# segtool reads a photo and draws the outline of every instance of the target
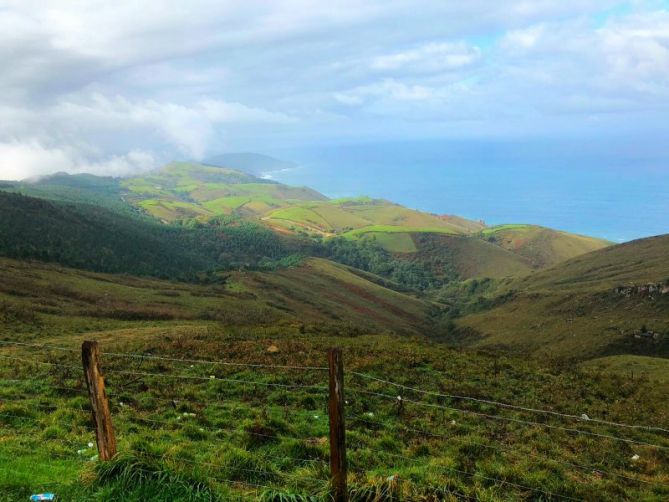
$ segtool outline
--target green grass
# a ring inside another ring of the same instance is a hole
[[[532,228],[535,226],[524,224],[501,224],[503,225],[498,225],[491,227],[486,228],[481,231],[482,235],[488,236],[500,232],[508,230],[527,230]]]
[[[243,216],[259,217],[270,210],[307,200],[322,200],[326,197],[306,187],[293,187],[263,180],[237,170],[183,162],[177,162],[168,165],[158,171],[145,176],[126,179],[121,182],[121,187],[128,202],[147,211],[152,216],[169,221],[177,219],[214,216],[221,214],[228,214],[232,211],[243,211]]]
[[[410,234],[408,233],[396,233],[376,232],[372,232],[365,235],[365,238],[372,239],[384,249],[393,253],[415,253],[417,248]]]
[[[252,364],[324,366],[326,346],[342,346],[347,370],[346,384],[349,479],[353,501],[368,500],[369,493],[384,494],[381,500],[434,500],[454,492],[486,500],[538,500],[542,493],[513,487],[498,480],[587,500],[636,499],[661,500],[669,494],[663,486],[647,485],[594,474],[592,468],[664,483],[669,475],[666,453],[639,446],[569,434],[564,431],[506,421],[492,421],[453,408],[534,421],[538,417],[486,405],[417,394],[356,376],[352,372],[376,375],[404,384],[446,394],[471,395],[564,412],[621,420],[666,425],[667,401],[660,398],[664,391],[650,379],[607,376],[588,370],[550,368],[524,359],[458,352],[418,339],[373,334],[365,335],[302,333],[296,328],[212,327],[205,332],[165,330],[151,334],[127,329],[100,340],[103,351],[143,353],[175,358],[216,359]],[[20,475],[0,479],[0,490],[21,501],[35,488],[51,487],[71,500],[166,500],[256,500],[287,493],[325,501],[328,490],[326,394],[325,388],[279,388],[259,384],[326,385],[326,372],[217,366],[102,356],[121,458],[108,466],[89,460],[94,452],[86,446],[92,437],[84,394],[59,391],[57,387],[83,390],[80,372],[23,361],[20,365],[0,364],[0,372],[8,382],[0,387],[1,395],[26,399],[19,404],[2,404],[1,411],[26,418],[21,422],[3,422],[4,437],[0,451]],[[73,350],[39,354],[38,359],[76,368],[79,364],[78,345],[88,334],[45,340]],[[665,437],[642,431],[624,431],[624,437],[665,444]],[[4,348],[0,354],[29,359],[36,357],[35,351]],[[621,435],[617,429],[577,423],[582,430]],[[428,406],[407,403],[400,414],[395,403],[397,393]],[[562,421],[547,416],[538,422],[564,426]],[[44,403],[58,411],[50,414],[36,411]],[[126,371],[145,373],[139,378],[121,373]],[[270,344],[280,348],[276,354],[266,352]],[[593,467],[575,470],[569,463]],[[388,394],[389,399],[359,392]],[[637,452],[641,462],[629,460]]]
[[[33,492],[51,488],[65,500],[328,500],[326,373],[321,370],[272,369],[266,366],[324,367],[326,347],[340,346],[345,355],[350,500],[457,500],[457,494],[489,501],[556,499],[517,485],[588,500],[664,500],[669,494],[665,486],[639,483],[595,472],[601,470],[658,483],[669,483],[669,456],[662,450],[549,428],[541,424],[569,427],[668,446],[666,436],[643,430],[627,430],[530,413],[444,396],[460,395],[621,422],[669,426],[669,401],[660,366],[631,380],[624,372],[567,364],[563,360],[455,350],[433,340],[440,332],[425,322],[435,307],[418,299],[383,288],[327,260],[312,259],[297,267],[274,272],[228,273],[224,284],[196,285],[83,272],[42,264],[0,260],[0,339],[52,344],[72,351],[0,347],[0,474],[0,489],[6,500],[24,500]],[[80,342],[96,338],[105,353],[139,353],[170,358],[215,359],[253,366],[216,365],[103,355],[103,365],[121,457],[114,463],[102,465],[91,459],[93,435],[80,369]],[[422,394],[354,374],[371,375],[430,392]],[[397,408],[397,394],[406,398],[402,411]],[[497,415],[510,420],[492,420],[483,415]]]
[[[457,322],[469,334],[468,339],[474,345],[503,347],[514,350],[530,351],[548,357],[571,357],[582,360],[607,355],[630,354],[658,356],[666,357],[669,353],[669,295],[633,295],[629,297],[615,293],[615,287],[632,284],[665,283],[669,278],[669,262],[666,258],[669,247],[669,235],[609,247],[577,257],[551,268],[511,282],[480,302],[488,307]],[[665,336],[656,342],[635,339],[632,334],[644,326]]]
[[[443,227],[414,227],[404,226],[382,225],[371,225],[346,232],[343,237],[352,238],[356,238],[371,233],[433,233],[454,234],[455,232],[451,229]]]
[[[206,209],[218,214],[223,213],[227,210],[231,210],[236,209],[250,201],[251,199],[245,196],[237,196],[235,197],[224,197],[204,202],[203,205]]]
[[[534,225],[509,224],[487,228],[481,231],[480,236],[484,239],[527,260],[534,269],[550,267],[571,258],[604,248],[612,244],[605,240],[551,229]]]
[[[335,330],[349,325],[415,334],[421,329],[429,327],[430,303],[390,290],[366,280],[350,271],[347,267],[319,259],[306,260],[303,265],[274,272],[231,272],[226,274],[224,284],[198,285],[85,272],[51,265],[0,259],[0,272],[3,278],[0,288],[0,320],[7,321],[0,326],[0,335],[16,333],[26,336],[38,331],[44,336],[57,336],[85,331],[104,333],[110,328],[141,327],[150,330],[178,326],[188,329],[195,324],[202,326],[218,322],[234,325],[302,325]]]
[[[428,232],[462,234],[478,231],[483,227],[479,223],[452,216],[439,216],[410,209],[387,201],[365,197],[339,199],[325,202],[309,202],[271,212],[265,219],[270,223],[275,222],[287,228],[294,227],[320,233],[327,236],[335,234],[355,238],[370,232]]]
[[[642,356],[626,355],[618,355],[594,359],[582,364],[582,366],[594,371],[599,371],[621,375],[630,379],[639,378],[657,381],[663,383],[669,383],[669,359],[663,358]]]

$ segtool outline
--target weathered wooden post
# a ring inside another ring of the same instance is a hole
[[[343,386],[344,380],[344,373],[341,349],[333,348],[328,351],[329,373],[329,404],[328,408],[330,432],[330,466],[334,495],[334,502],[347,502],[348,498],[347,485],[347,474],[345,432],[344,390]]]
[[[114,434],[108,400],[106,395],[104,379],[99,364],[99,349],[97,341],[84,341],[82,345],[82,362],[90,400],[93,420],[96,432],[96,441],[100,460],[107,461],[113,458],[117,452],[116,440]]]

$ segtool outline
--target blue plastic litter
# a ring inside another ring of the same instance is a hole
[[[50,501],[55,501],[57,496],[53,493],[42,493],[40,494],[36,494],[31,496],[30,499],[31,502]]]

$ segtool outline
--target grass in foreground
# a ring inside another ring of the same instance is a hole
[[[325,363],[324,347],[338,345],[345,350],[349,480],[352,500],[456,500],[465,496],[483,500],[561,500],[560,496],[591,500],[664,500],[669,494],[669,450],[566,431],[562,427],[669,447],[666,435],[513,410],[444,395],[472,396],[558,412],[635,423],[669,425],[668,406],[661,387],[647,377],[630,382],[625,377],[556,366],[546,367],[525,360],[452,351],[424,340],[377,335],[332,337],[279,328],[221,329],[212,326],[190,333],[179,330],[148,334],[146,330],[111,332],[100,335],[103,351],[119,354],[131,353],[170,358],[215,359],[243,364],[321,368]],[[5,346],[1,351],[0,411],[2,415],[1,470],[12,469],[19,474],[0,477],[0,492],[11,494],[10,500],[22,500],[37,488],[51,487],[71,500],[328,500],[326,373],[320,369],[294,369],[208,364],[106,354],[103,361],[121,457],[113,464],[99,465],[89,444],[93,439],[81,377],[78,348],[83,335],[47,340],[73,350],[27,350]],[[437,394],[423,394],[363,376],[370,375]],[[399,407],[396,395],[401,395],[405,403]]]

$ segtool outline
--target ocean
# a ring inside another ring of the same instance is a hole
[[[431,142],[384,143],[287,149],[271,153],[298,164],[296,168],[270,173],[271,178],[284,183],[310,186],[333,198],[360,195],[389,199],[415,209],[441,214],[455,214],[492,225],[504,223],[531,223],[620,242],[669,232],[669,157],[657,152],[653,154],[642,148],[624,148],[617,144],[573,142],[554,143],[544,142]]]

